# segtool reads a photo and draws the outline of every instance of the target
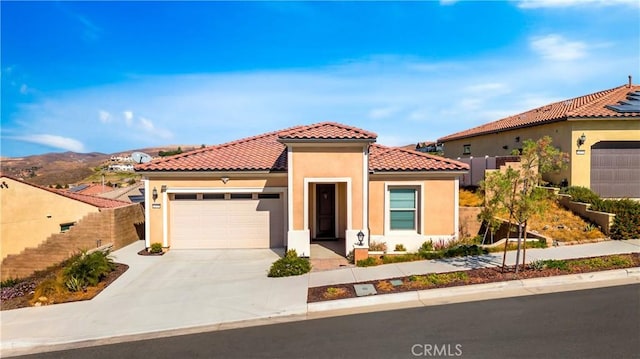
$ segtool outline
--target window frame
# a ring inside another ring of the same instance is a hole
[[[385,233],[413,235],[424,233],[424,221],[422,217],[424,216],[424,182],[385,182],[385,203],[384,210],[385,224],[384,222]],[[396,208],[391,209],[391,191],[395,189],[410,189],[414,191],[414,209]],[[409,210],[414,210],[414,229],[393,229],[391,225],[391,211],[406,211]]]
[[[471,153],[471,144],[463,144],[463,155],[470,155]]]

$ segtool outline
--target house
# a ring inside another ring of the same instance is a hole
[[[295,249],[300,256],[309,256],[311,240],[344,240],[344,256],[352,249],[361,231],[365,241],[385,242],[391,251],[400,243],[408,250],[416,250],[427,239],[447,240],[458,236],[458,179],[469,167],[456,161],[403,149],[386,147],[375,143],[378,135],[365,130],[337,123],[326,122],[300,126],[263,134],[220,145],[198,149],[136,166],[136,171],[144,177],[146,201],[146,247],[156,242],[173,249],[190,248],[260,248],[283,247]]]
[[[640,115],[640,86],[631,84],[631,78],[628,84],[614,88],[550,104],[440,138],[437,142],[443,144],[445,157],[470,161],[481,158],[510,155],[512,151],[521,149],[523,141],[529,139],[535,140],[548,135],[553,139],[553,145],[570,155],[570,165],[560,173],[549,175],[546,180],[556,184],[564,183],[569,185],[588,187],[603,197],[616,198],[625,197],[640,198]]]
[[[0,178],[0,211],[1,239],[0,254],[2,258],[2,280],[9,278],[26,277],[35,271],[45,269],[66,259],[72,254],[81,250],[108,245],[115,249],[125,246],[143,237],[144,214],[141,205],[60,190],[51,189],[28,183],[2,174]]]

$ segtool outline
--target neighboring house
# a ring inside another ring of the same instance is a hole
[[[2,259],[2,280],[11,277],[26,277],[34,271],[44,269],[65,259],[78,250],[89,249],[104,245],[112,245],[115,250],[143,237],[143,209],[140,205],[38,186],[7,176],[0,176],[1,243],[0,252]]]
[[[618,87],[551,104],[440,138],[437,142],[444,144],[444,155],[449,158],[466,158],[492,156],[507,156],[514,150],[521,149],[523,141],[529,139],[536,140],[547,135],[552,137],[554,145],[570,155],[570,163],[567,169],[558,174],[548,175],[547,180],[556,184],[564,182],[574,186],[582,186],[590,188],[604,197],[623,197],[640,198],[640,113],[640,86],[632,85],[630,80],[628,85]]]
[[[416,250],[425,240],[448,240],[458,235],[458,177],[467,171],[467,166],[456,161],[407,150],[374,144],[378,135],[364,130],[336,123],[319,123],[313,125],[299,126],[188,152],[136,166],[136,170],[145,178],[146,210],[146,246],[156,242],[173,249],[191,248],[258,248],[285,247],[296,250],[300,256],[309,256],[311,240],[345,239],[345,256],[353,247],[361,230],[366,240],[385,242],[392,252],[396,244],[403,244],[407,250]]]
[[[132,203],[144,203],[144,184],[135,184],[124,187],[118,188],[108,192],[97,194],[99,197],[115,199],[121,201]]]
[[[68,191],[70,192],[87,195],[100,195],[111,191],[115,189],[110,186],[103,184],[92,183],[90,184],[81,184],[74,187],[69,188]]]

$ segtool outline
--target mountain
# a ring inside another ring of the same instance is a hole
[[[98,153],[79,153],[73,152],[51,153],[15,158],[3,157],[0,162],[0,173],[14,177],[23,179],[27,182],[44,186],[73,184],[81,182],[109,163],[112,156],[128,156],[133,152],[143,152],[155,157],[161,151],[171,151],[180,147],[184,152],[199,147],[191,145],[173,145],[171,146],[136,149],[128,151],[122,151],[110,154]]]

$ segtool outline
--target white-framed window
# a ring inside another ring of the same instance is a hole
[[[418,227],[418,189],[413,187],[389,187],[389,230],[400,230],[417,231]]]

